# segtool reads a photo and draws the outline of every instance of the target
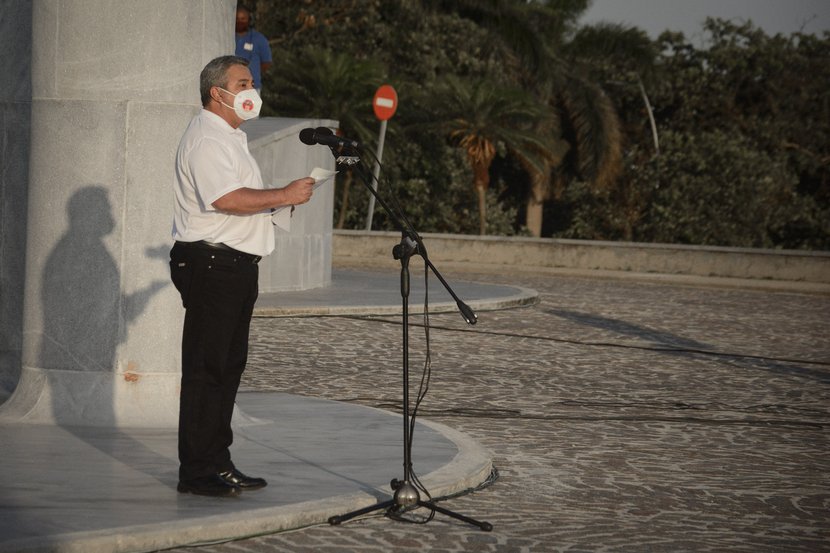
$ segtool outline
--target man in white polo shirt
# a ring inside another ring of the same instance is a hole
[[[276,245],[270,215],[272,208],[301,204],[310,200],[314,180],[310,177],[297,179],[281,189],[265,189],[258,166],[247,147],[247,135],[238,128],[243,121],[257,116],[262,103],[254,87],[247,60],[234,56],[223,56],[210,61],[200,74],[200,91],[203,108],[190,123],[179,144],[175,165],[173,235],[175,242],[170,255],[171,279],[180,293],[186,311],[182,339],[182,371],[179,424],[179,492],[213,496],[234,496],[245,490],[265,487],[265,479],[246,476],[232,463],[229,448],[233,440],[231,421],[236,393],[247,361],[249,326],[258,291],[258,263],[262,256],[269,255]]]

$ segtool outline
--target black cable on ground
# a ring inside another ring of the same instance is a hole
[[[611,342],[599,342],[507,332],[482,330],[471,330],[451,327],[431,325],[432,330],[442,330],[452,332],[456,332],[546,341],[593,347],[602,347],[640,350],[667,353],[686,353],[713,356],[797,364],[805,364],[830,367],[830,361],[819,361],[803,359],[782,358],[742,353],[725,352],[703,349],[666,346],[651,346],[632,344],[623,344]],[[340,317],[385,324],[402,324],[398,322],[377,316],[344,315]]]

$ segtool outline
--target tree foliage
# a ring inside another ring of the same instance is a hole
[[[637,28],[605,24],[579,28],[576,23],[588,0],[461,0],[256,0],[257,26],[270,38],[276,61],[263,83],[266,114],[339,119],[343,132],[373,147],[377,128],[369,102],[378,83],[389,82],[398,90],[399,109],[388,125],[381,187],[401,200],[414,225],[421,231],[539,235],[597,239],[741,246],[829,249],[830,241],[830,101],[826,87],[830,79],[830,35],[769,36],[752,25],[710,19],[704,25],[706,44],[694,47],[682,34],[665,33],[656,41]],[[337,182],[336,219],[347,228],[362,228],[369,194],[360,186],[350,186],[347,174]],[[376,211],[375,228],[391,228],[386,215]]]

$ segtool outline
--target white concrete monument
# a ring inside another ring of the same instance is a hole
[[[6,51],[23,51],[31,44],[31,138],[28,184],[28,214],[26,223],[25,280],[22,308],[22,372],[14,394],[0,408],[0,421],[82,425],[165,427],[177,425],[182,305],[169,279],[168,254],[171,243],[173,157],[182,132],[199,107],[199,72],[211,58],[232,52],[235,0],[208,0],[119,2],[117,11],[105,0],[35,0],[30,9],[32,34],[28,45],[20,33],[11,33],[21,44],[8,44],[8,37],[0,38]],[[310,239],[299,237],[305,227],[299,225],[294,242],[321,244],[314,253],[304,252],[304,262],[317,262],[321,254],[330,264],[331,198],[317,198],[316,209],[329,211],[305,219],[329,221],[313,228]],[[303,151],[296,153],[285,175],[304,176],[310,164]],[[15,293],[16,278],[2,278],[3,298]],[[13,95],[3,90],[5,112]],[[3,122],[5,133],[16,120],[7,118]],[[11,248],[0,249],[4,264]],[[325,267],[316,270],[325,285]],[[13,336],[13,330],[3,326],[3,336]],[[8,236],[4,218],[3,237]],[[0,30],[8,29],[5,18]]]

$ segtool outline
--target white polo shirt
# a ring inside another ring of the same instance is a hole
[[[261,256],[269,255],[275,247],[274,232],[270,217],[270,210],[248,215],[234,215],[217,211],[211,204],[226,194],[242,187],[257,189],[264,188],[258,165],[249,152],[245,132],[235,129],[219,116],[203,108],[198,115],[192,119],[180,142],[176,158],[174,188],[175,196],[172,233],[174,240],[186,242],[205,241],[225,244],[240,251]]]

